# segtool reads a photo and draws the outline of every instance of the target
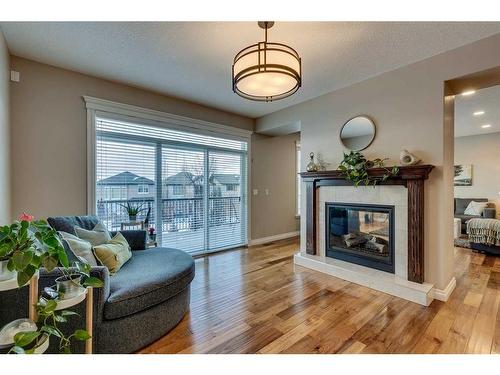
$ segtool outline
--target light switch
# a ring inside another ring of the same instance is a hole
[[[10,73],[10,77],[11,81],[15,82],[19,82],[20,80],[20,73],[17,71],[11,70]]]
[[[258,195],[258,189],[253,189],[253,194],[254,196]]]
[[[268,196],[269,194],[269,189],[265,189],[265,195]]]

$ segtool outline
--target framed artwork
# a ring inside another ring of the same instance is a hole
[[[471,186],[472,184],[472,165],[468,164],[468,165],[461,164],[459,165],[455,165],[454,168],[454,186]]]

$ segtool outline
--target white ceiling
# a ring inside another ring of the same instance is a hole
[[[489,88],[478,90],[475,94],[468,96],[457,95],[455,99],[455,116],[454,120],[455,130],[455,137],[457,137],[500,132],[500,86],[494,86]],[[474,116],[473,112],[484,111],[485,113],[480,116]],[[492,125],[488,128],[480,128],[486,124]]]
[[[0,24],[12,54],[56,66],[140,87],[255,118],[321,95],[376,75],[458,47],[500,32],[500,23],[426,22],[397,23],[383,22],[277,22],[269,32],[269,40],[288,44],[295,48],[302,57],[303,71],[303,87],[292,97],[272,103],[255,103],[239,97],[231,91],[231,66],[233,57],[240,49],[263,39],[262,31],[254,22],[137,22],[133,23],[91,22],[47,22],[43,23],[3,22]]]

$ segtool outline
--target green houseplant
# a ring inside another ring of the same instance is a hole
[[[7,269],[17,274],[17,281],[19,286],[25,285],[33,276],[39,268],[44,267],[50,272],[59,264],[65,267],[69,266],[67,256],[64,249],[61,244],[56,231],[49,226],[45,221],[41,220],[34,221],[31,215],[23,214],[20,219],[9,226],[4,226],[0,228],[0,260],[7,262]]]
[[[43,220],[34,220],[33,216],[24,213],[19,220],[8,226],[0,227],[0,259],[6,262],[7,271],[14,272],[19,287],[24,286],[36,273],[42,266],[49,272],[58,267],[65,277],[73,280],[72,275],[77,274],[83,276],[82,286],[102,287],[102,281],[90,275],[90,265],[82,263],[75,262],[71,268],[65,251],[56,231]],[[10,351],[12,353],[33,353],[37,345],[52,335],[59,340],[59,349],[61,353],[71,353],[70,346],[73,339],[85,341],[91,336],[84,330],[77,330],[68,336],[65,336],[59,327],[60,323],[66,322],[68,317],[77,313],[67,310],[56,311],[57,300],[46,299],[41,297],[36,305],[38,318],[36,331],[19,332],[14,337],[14,344]]]
[[[137,215],[141,212],[146,210],[142,208],[144,204],[145,203],[142,203],[136,206],[134,206],[129,202],[125,203],[127,204],[120,204],[120,206],[124,208],[128,215],[130,221],[136,221],[137,217]]]
[[[371,185],[375,186],[377,183],[384,182],[391,176],[395,176],[399,173],[399,169],[396,165],[390,169],[385,167],[384,164],[387,159],[382,159],[378,158],[373,160],[367,160],[362,153],[356,151],[352,151],[347,154],[343,154],[344,157],[338,168],[343,176],[348,180],[352,182],[356,187],[362,184],[366,186]],[[377,168],[384,168],[385,172],[382,176],[372,176],[367,172],[371,168]]]

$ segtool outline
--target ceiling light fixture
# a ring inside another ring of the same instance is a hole
[[[486,113],[485,112],[485,111],[477,111],[472,114],[475,116],[480,116]]]
[[[265,32],[265,41],[254,44],[243,49],[235,56],[232,68],[232,83],[233,91],[240,96],[247,99],[257,101],[270,102],[288,97],[295,93],[301,86],[301,59],[298,53],[292,48],[284,44],[278,43],[271,43],[267,41],[267,32],[275,23],[271,21],[262,21],[257,23]]]
[[[481,128],[486,129],[486,128],[490,128],[492,126],[489,124],[484,124],[486,125],[481,125]]]
[[[469,96],[475,94],[476,91],[474,90],[467,90],[469,91],[465,91],[460,95],[465,96]]]

